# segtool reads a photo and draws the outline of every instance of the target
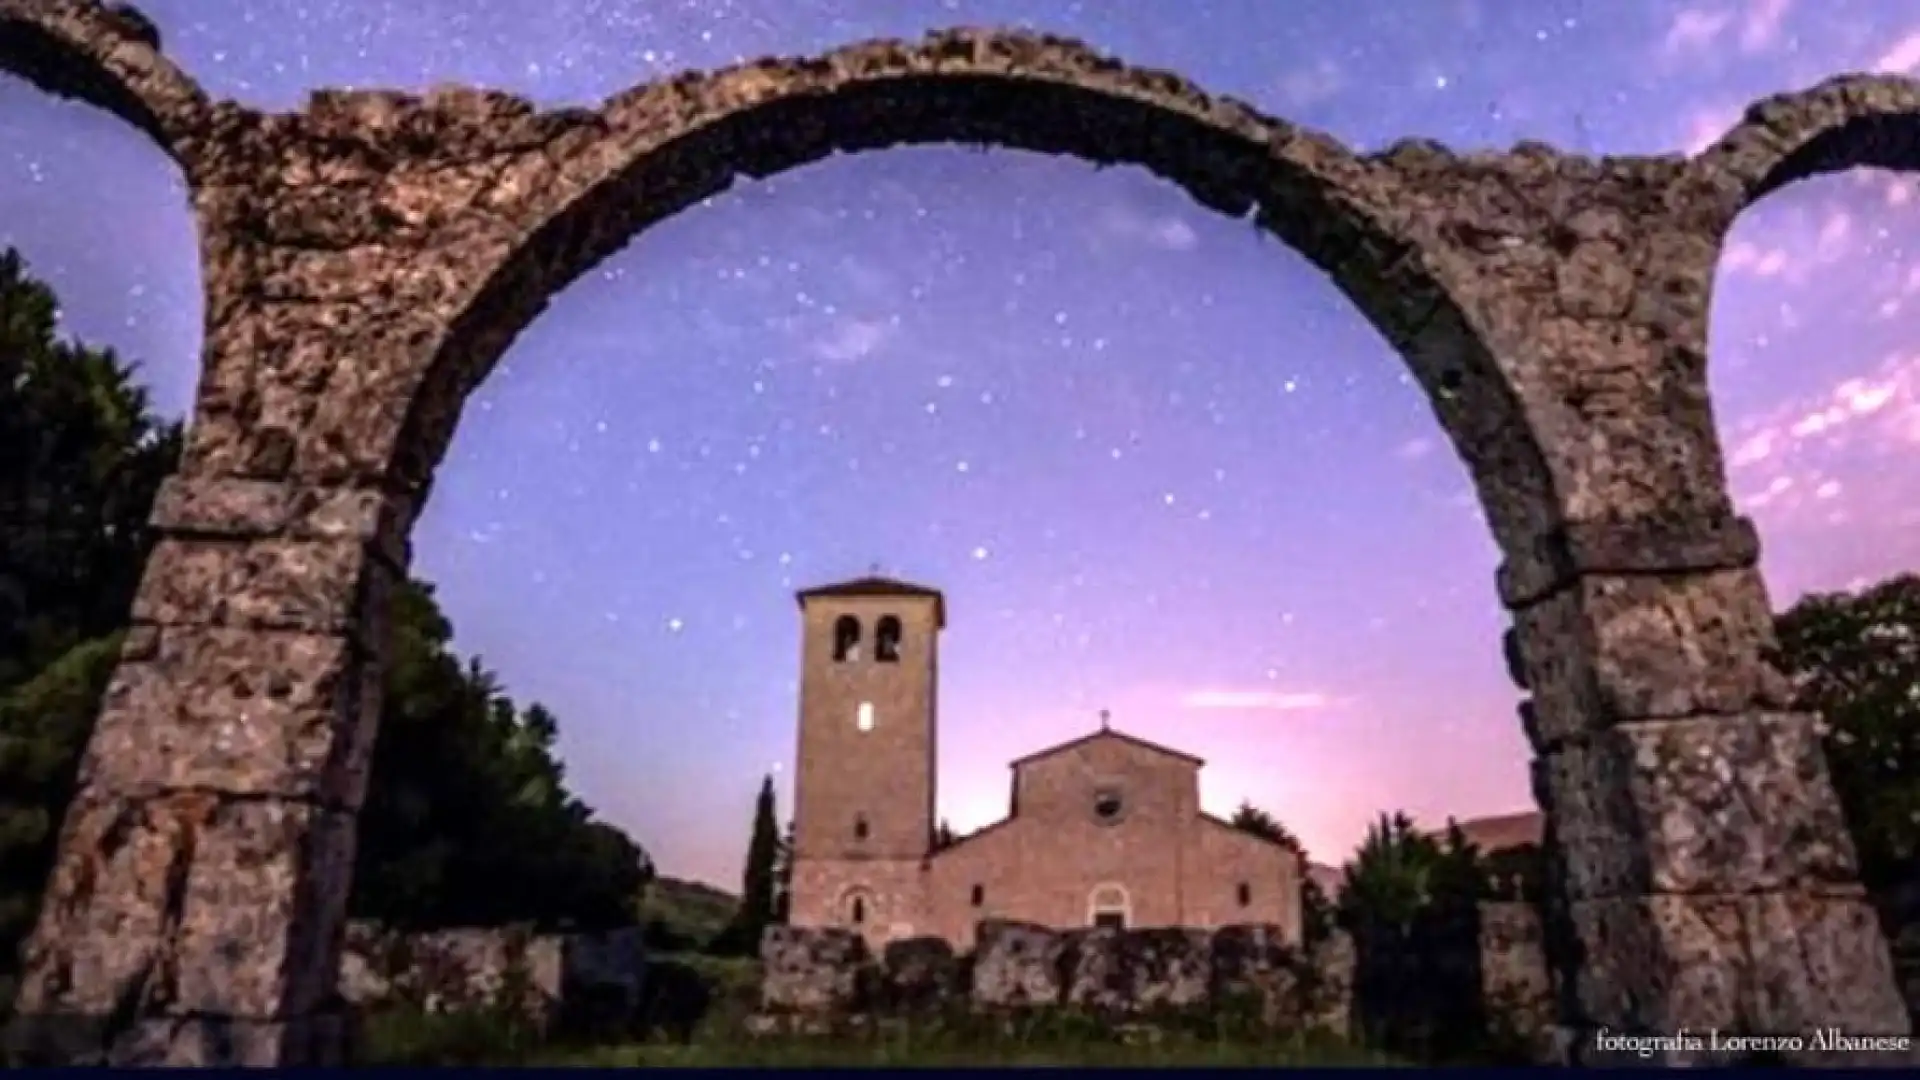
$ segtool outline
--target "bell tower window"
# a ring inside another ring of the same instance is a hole
[[[853,833],[856,840],[866,840],[870,833],[869,823],[864,815],[856,816],[853,827]]]
[[[875,634],[875,661],[883,663],[895,663],[900,659],[903,630],[901,619],[892,615],[885,615],[877,622]]]
[[[860,732],[871,732],[875,725],[875,709],[872,702],[860,702],[856,710],[855,725]]]
[[[856,662],[860,660],[862,629],[860,621],[852,615],[842,615],[835,621],[833,633],[833,657],[835,662]]]

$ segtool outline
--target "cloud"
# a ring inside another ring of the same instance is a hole
[[[1347,84],[1346,76],[1342,69],[1330,60],[1323,59],[1310,66],[1285,73],[1278,79],[1275,87],[1277,96],[1286,108],[1297,110],[1310,108],[1334,97],[1343,91]]]
[[[1660,52],[1665,57],[1693,56],[1714,50],[1731,34],[1739,51],[1748,54],[1764,53],[1780,43],[1785,20],[1792,6],[1792,0],[1746,0],[1730,6],[1720,5],[1683,8],[1676,13],[1661,41]]]
[[[1742,52],[1751,53],[1765,52],[1780,41],[1783,24],[1792,4],[1792,0],[1750,0],[1740,24],[1740,45]]]
[[[1920,72],[1920,29],[1916,29],[1899,40],[1872,64],[1873,70],[1883,73],[1906,74]]]
[[[1209,689],[1189,692],[1182,699],[1182,706],[1189,709],[1203,709],[1257,711],[1303,711],[1320,709],[1332,704],[1331,698],[1317,692],[1285,692],[1265,690],[1229,690]]]
[[[824,333],[812,342],[811,350],[817,358],[834,363],[850,363],[865,359],[880,350],[898,331],[898,318],[857,318],[849,317],[835,320]]]
[[[1676,13],[1662,41],[1662,53],[1672,55],[1706,49],[1716,42],[1734,21],[1730,11],[1698,8],[1686,8]]]
[[[1102,212],[1097,222],[1099,234],[1107,238],[1167,251],[1185,251],[1194,249],[1199,243],[1199,236],[1185,220],[1175,215],[1149,215],[1123,204],[1112,204]]]
[[[1727,463],[1739,504],[1750,512],[1766,512],[1770,518],[1803,517],[1810,512],[1831,523],[1842,510],[1834,504],[1846,490],[1830,472],[1858,473],[1875,483],[1879,474],[1869,466],[1863,473],[1857,459],[1860,453],[1908,455],[1920,450],[1920,352],[1892,354],[1868,375],[1840,381],[1821,394],[1791,402],[1736,425],[1728,438]],[[1843,457],[1854,460],[1848,468],[1838,468]]]

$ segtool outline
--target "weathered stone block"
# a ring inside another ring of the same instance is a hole
[[[340,926],[353,853],[351,817],[309,804],[269,799],[230,801],[205,792],[183,792],[142,800],[84,797],[70,808],[62,840],[77,855],[62,862],[50,884],[38,933],[29,941],[17,1009],[22,1014],[110,1015],[138,1000],[145,1015],[211,1015],[258,1020],[295,1019],[316,1012],[331,988],[334,938]]]
[[[357,648],[338,635],[178,625],[140,628],[141,641],[127,652],[109,685],[83,767],[82,781],[105,793],[138,797],[164,790],[200,789],[237,795],[283,797],[357,808],[364,797],[379,700],[378,674]]]
[[[1906,1033],[1908,1020],[1893,983],[1886,946],[1870,907],[1858,896],[1787,892],[1742,896],[1663,896],[1577,901],[1570,906],[1571,925],[1586,958],[1575,979],[1576,997],[1586,1022],[1618,1032],[1720,1031],[1724,1033],[1809,1034],[1829,1026],[1854,1035]],[[1664,1056],[1683,1064],[1699,1055],[1681,1052]]]
[[[1481,990],[1491,1026],[1496,1030],[1504,1029],[1527,1041],[1538,1063],[1552,1063],[1557,1055],[1555,1040],[1556,1001],[1544,945],[1541,915],[1531,903],[1481,903],[1478,908]]]
[[[320,487],[292,482],[181,473],[167,479],[157,493],[150,524],[165,533],[201,538],[225,537],[234,539],[280,537],[308,540],[360,540],[396,564],[405,562],[406,532],[414,519],[410,500],[371,487]]]
[[[943,937],[918,937],[888,943],[883,954],[883,1006],[891,1010],[905,1012],[937,1010],[955,998],[961,990],[962,966],[952,947]]]
[[[432,1014],[503,1008],[541,1027],[554,1020],[567,988],[568,959],[596,949],[568,949],[571,939],[556,935],[540,936],[523,926],[450,929],[418,934],[396,933],[370,923],[349,923],[344,936],[337,986],[342,999],[362,1009],[398,1004]],[[607,975],[605,962],[579,973],[581,982],[593,982],[593,973]],[[620,974],[637,979],[638,967]]]
[[[1350,934],[1338,930],[1311,947],[1308,958],[1312,991],[1304,1006],[1308,1026],[1345,1037],[1353,1033],[1354,984],[1358,952]]]
[[[382,601],[392,585],[393,572],[376,561],[360,541],[268,539],[231,541],[165,538],[155,547],[131,612],[134,621],[167,625],[213,625],[356,636],[363,630],[362,617],[367,602]],[[383,642],[366,642],[377,649]]]
[[[1066,993],[1062,971],[1066,940],[1061,934],[1041,926],[1002,920],[983,920],[977,928],[970,997],[975,1005],[987,1008],[1013,1008],[1058,1005]]]
[[[1302,977],[1305,958],[1291,947],[1282,927],[1261,925],[1223,926],[1211,936],[1212,999],[1217,1003],[1226,1004],[1248,999],[1258,1007],[1261,1024],[1274,1030],[1293,1031],[1302,1024],[1304,1007]]]
[[[1065,1002],[1081,1008],[1115,1014],[1191,1008],[1207,1001],[1212,979],[1210,935],[1205,931],[1174,928],[1117,929],[1098,928],[1074,931],[1064,936]]]
[[[1772,613],[1756,570],[1737,569],[1675,577],[1633,576],[1585,576],[1569,587],[1516,613],[1516,621],[1537,717],[1536,745],[1548,746],[1622,720],[1673,718],[1710,713],[1728,714],[1786,708],[1791,694],[1785,680],[1761,659],[1760,647],[1772,639]]]
[[[862,936],[838,927],[806,928],[774,925],[766,930],[760,945],[763,968],[762,1008],[770,1012],[833,1014],[851,1012],[861,1007],[869,989],[871,958]]]
[[[1570,896],[1583,899],[1642,893],[1732,893],[1855,880],[1856,864],[1852,843],[1828,779],[1814,716],[1775,714],[1624,723],[1565,746],[1536,762],[1564,857]]]

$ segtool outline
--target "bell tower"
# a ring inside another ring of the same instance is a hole
[[[794,807],[794,865],[791,919],[797,925],[840,925],[859,930],[877,942],[907,932],[920,917],[920,881],[934,830],[935,796],[938,638],[945,625],[944,597],[936,590],[876,575],[799,592],[802,636]]]

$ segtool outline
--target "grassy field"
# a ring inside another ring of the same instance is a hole
[[[1062,1012],[1011,1025],[968,1017],[938,1018],[837,1036],[753,1035],[746,1025],[758,998],[759,968],[757,962],[682,953],[655,958],[698,979],[712,994],[687,1042],[665,1037],[587,1045],[577,1042],[546,1042],[502,1016],[393,1014],[368,1018],[362,1062],[374,1065],[535,1065],[587,1067],[712,1066],[1286,1066],[1394,1065],[1406,1062],[1325,1036],[1263,1037],[1237,1034],[1240,1025],[1224,1018],[1193,1017],[1161,1028],[1150,1037],[1142,1030],[1119,1034],[1089,1018]]]
[[[1182,1038],[1135,1046],[1093,1036],[993,1040],[947,1037],[935,1031],[882,1039],[775,1038],[696,1041],[693,1045],[637,1044],[535,1054],[528,1063],[578,1067],[875,1066],[1343,1066],[1396,1064],[1387,1057],[1329,1041],[1301,1041],[1260,1043]]]
[[[1055,1029],[1007,1035],[948,1029],[933,1023],[917,1029],[843,1036],[750,1036],[732,1024],[710,1024],[689,1043],[663,1041],[587,1046],[542,1043],[490,1018],[472,1017],[392,1018],[371,1027],[364,1065],[537,1065],[566,1067],[891,1066],[1314,1066],[1402,1064],[1389,1057],[1326,1038],[1244,1040],[1177,1034],[1131,1043],[1086,1024],[1064,1024]]]

